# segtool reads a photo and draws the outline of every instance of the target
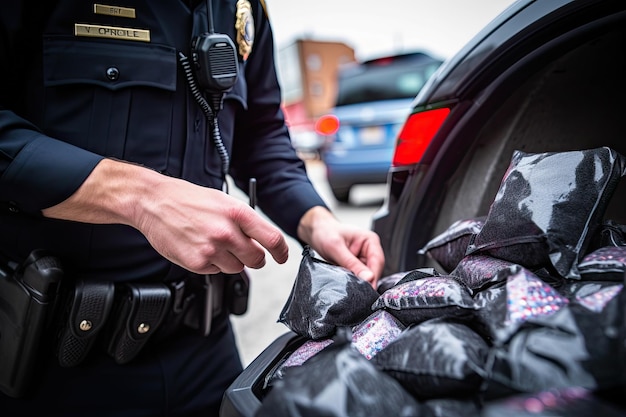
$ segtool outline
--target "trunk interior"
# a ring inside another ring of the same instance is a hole
[[[510,84],[504,99],[488,106],[495,110],[485,117],[486,121],[478,131],[478,135],[455,168],[451,168],[449,162],[435,166],[436,172],[449,176],[434,225],[428,236],[435,236],[444,231],[456,220],[473,218],[487,214],[515,149],[533,153],[586,149],[607,146],[626,156],[626,118],[624,101],[626,97],[626,32],[620,28],[590,40],[570,51],[561,55],[511,92]],[[605,217],[626,225],[626,181],[622,180],[614,194]]]

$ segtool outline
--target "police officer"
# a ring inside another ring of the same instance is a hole
[[[263,0],[160,1],[124,0],[104,4],[79,0],[13,1],[3,7],[0,26],[0,256],[19,263],[34,249],[47,249],[61,260],[68,282],[114,282],[116,290],[123,283],[177,283],[239,273],[244,267],[263,268],[266,251],[279,263],[286,262],[288,249],[282,231],[315,249],[320,256],[349,269],[375,286],[385,260],[376,234],[338,223],[307,178],[304,165],[293,150],[280,108],[280,93],[275,70],[272,32]],[[2,416],[27,415],[92,416],[217,415],[223,391],[242,370],[227,312],[210,318],[210,331],[200,331],[197,326],[162,322],[168,336],[150,340],[133,359],[122,364],[100,347],[104,334],[77,366],[61,366],[52,348],[28,395],[19,399],[0,394]],[[259,206],[281,229],[274,227],[246,204],[224,192],[224,179],[227,172],[244,191],[252,178],[256,179]],[[229,46],[229,42],[204,44],[203,34],[226,34],[234,47],[235,67],[222,68],[210,60],[211,47]],[[225,73],[233,85],[210,87]],[[195,300],[207,298],[199,293]]]

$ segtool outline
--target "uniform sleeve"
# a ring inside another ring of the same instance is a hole
[[[252,51],[245,65],[248,97],[248,108],[240,113],[236,122],[235,142],[233,152],[232,173],[238,186],[245,190],[249,178],[253,177],[257,178],[257,193],[259,206],[267,216],[292,237],[297,238],[297,225],[306,211],[315,206],[326,206],[323,200],[314,188],[307,175],[304,163],[297,155],[292,145],[281,108],[281,93],[277,78],[274,57],[274,42],[271,27],[263,7],[257,2],[255,9],[255,37]]]
[[[38,214],[40,210],[61,202],[70,196],[82,183],[102,157],[44,135],[35,125],[18,116],[17,110],[19,99],[25,94],[19,90],[23,84],[19,76],[22,69],[18,57],[16,44],[22,37],[20,25],[22,13],[17,1],[12,3],[3,11],[0,18],[0,66],[0,202],[29,213]]]

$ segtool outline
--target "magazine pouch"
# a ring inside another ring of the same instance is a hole
[[[114,284],[110,282],[103,282],[78,280],[75,285],[70,305],[70,310],[60,332],[58,346],[58,356],[59,364],[64,367],[71,367],[79,365],[86,358],[105,323],[113,305],[114,295]]]
[[[108,354],[119,364],[125,364],[135,358],[162,322],[170,307],[171,297],[171,292],[168,286],[162,283],[127,283],[119,287],[120,293],[116,296],[115,309],[111,326],[111,333],[108,340]]]

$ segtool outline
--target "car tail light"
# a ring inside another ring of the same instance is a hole
[[[315,129],[318,134],[327,136],[334,135],[338,131],[340,124],[339,119],[334,115],[324,115],[317,120],[315,124]]]
[[[406,121],[399,134],[395,151],[392,163],[393,166],[401,166],[414,164],[420,161],[428,146],[450,112],[449,108],[442,108],[413,114]]]

